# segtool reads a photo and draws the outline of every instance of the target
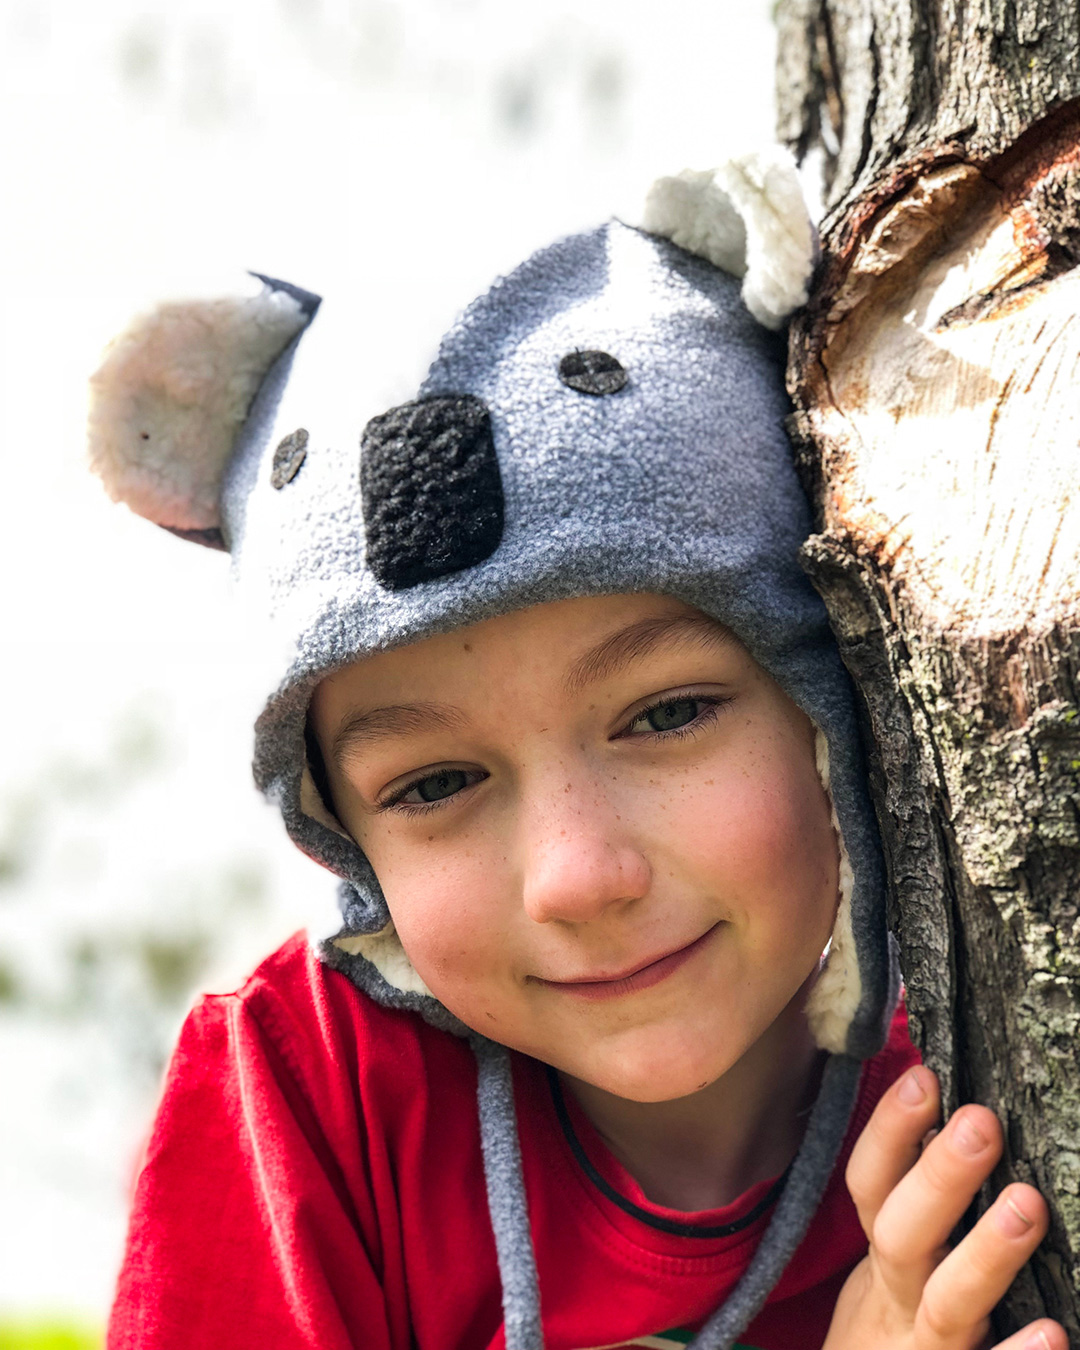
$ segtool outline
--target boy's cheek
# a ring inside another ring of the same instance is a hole
[[[724,895],[751,901],[756,893],[775,894],[778,883],[789,882],[780,889],[795,903],[807,888],[813,892],[833,881],[833,894],[838,860],[836,838],[819,783],[811,782],[809,795],[800,780],[760,780],[749,784],[745,778],[687,798],[675,853],[682,862],[693,869],[703,887],[717,886]]]
[[[398,872],[382,884],[397,932],[418,973],[437,994],[435,987],[467,980],[474,981],[506,963],[508,929],[505,903],[492,884],[492,869],[474,861]]]

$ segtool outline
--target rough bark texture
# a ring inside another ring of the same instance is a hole
[[[1080,8],[1059,0],[783,0],[779,6],[778,131],[801,158],[815,146],[826,151],[830,206],[850,203],[901,165],[925,152],[938,159],[949,146],[970,160],[987,160],[1010,148],[1024,131],[1077,94]]]
[[[928,1061],[941,1075],[948,1105],[976,1099],[994,1108],[1006,1126],[1007,1154],[993,1186],[1019,1178],[1037,1184],[1052,1206],[1052,1233],[1000,1312],[1001,1333],[1049,1313],[1080,1343],[1080,390],[1080,40],[1080,7],[1048,0],[781,0],[778,129],[800,158],[820,154],[827,184],[822,263],[813,299],[792,333],[793,435],[821,532],[806,546],[806,564],[827,603],[862,699],[911,1011]]]

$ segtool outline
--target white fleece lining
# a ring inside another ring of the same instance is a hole
[[[379,932],[372,934],[359,934],[333,939],[333,945],[350,955],[360,955],[373,964],[386,982],[399,991],[434,997],[414,968],[403,947],[391,921]]]
[[[806,1011],[812,1035],[819,1048],[838,1054],[845,1052],[848,1030],[862,997],[862,985],[851,921],[851,898],[853,887],[853,874],[831,797],[828,745],[824,736],[819,729],[816,733],[816,758],[819,775],[830,801],[833,828],[836,834],[839,853],[839,906],[824,966],[808,998]]]
[[[300,788],[300,806],[302,813],[343,838],[350,839],[352,838],[325,804],[316,786],[309,765],[305,763],[302,773]]]

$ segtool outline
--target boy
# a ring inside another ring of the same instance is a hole
[[[819,604],[796,566],[809,521],[783,439],[781,353],[771,331],[805,294],[813,238],[788,168],[748,160],[660,185],[642,232],[616,223],[544,249],[478,300],[447,336],[418,399],[368,422],[360,456],[281,402],[290,363],[319,301],[279,282],[254,301],[165,309],[130,332],[99,373],[93,447],[111,491],[175,532],[230,548],[240,580],[258,589],[287,653],[257,728],[256,775],[299,845],[342,877],[343,929],[314,953],[294,939],[233,996],[202,1001],[185,1026],[142,1172],[109,1340],[112,1347],[309,1346],[458,1350],[746,1344],[764,1350],[974,1347],[986,1333],[986,1317],[1046,1230],[1046,1208],[1032,1188],[1013,1185],[951,1255],[944,1244],[1002,1150],[991,1113],[965,1106],[919,1156],[937,1117],[936,1085],[907,1042],[883,922],[883,881],[848,687]],[[1004,1345],[1063,1350],[1062,1329],[1043,1321]]]

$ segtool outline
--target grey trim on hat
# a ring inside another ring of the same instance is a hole
[[[506,1350],[543,1350],[544,1343],[541,1319],[539,1285],[530,1228],[517,1130],[510,1054],[506,1047],[473,1033],[469,1039],[478,1065],[478,1109],[486,1186],[502,1288]]]
[[[383,1006],[418,1013],[428,1025],[462,1038],[472,1038],[477,1035],[429,993],[421,993],[397,987],[389,982],[375,964],[359,950],[349,950],[350,942],[339,935],[316,943],[316,953],[325,964],[343,974],[359,989]]]

